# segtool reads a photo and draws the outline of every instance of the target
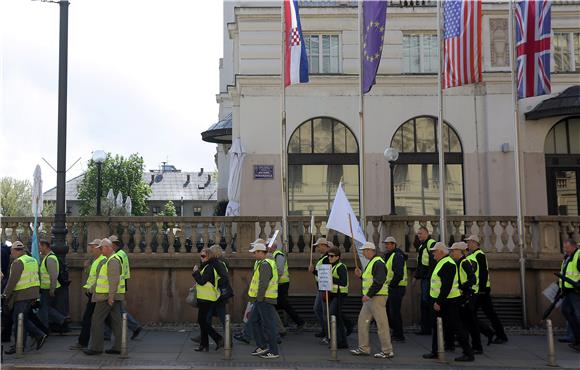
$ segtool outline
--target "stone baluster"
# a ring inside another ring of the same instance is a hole
[[[464,222],[465,228],[464,227],[465,237],[467,237],[472,234],[474,234],[473,230],[473,226],[474,222],[472,221],[466,221]],[[480,238],[480,240],[484,240],[482,239]]]
[[[65,238],[66,240],[66,244],[68,248],[68,253],[76,253],[76,252],[73,248],[73,244],[76,225],[72,223],[69,222],[67,226],[68,230],[68,231]]]
[[[563,245],[564,241],[568,239],[569,238],[567,222],[560,222],[560,246]]]
[[[373,229],[372,238],[376,246],[378,246],[382,244],[380,239],[381,237],[381,235],[379,233],[379,229],[380,221],[378,220],[373,220],[371,223]]]
[[[509,235],[507,231],[507,227],[509,223],[509,221],[500,221],[501,231],[500,238],[501,242],[500,246],[497,251],[499,252],[503,252],[504,250],[508,248],[509,239]]]
[[[454,228],[454,232],[453,234],[454,238],[454,242],[458,242],[462,240],[462,232],[461,227],[462,221],[458,220],[453,220],[452,223]]]
[[[577,222],[573,222],[571,223],[572,229],[572,238],[577,241],[580,241],[580,223],[578,220]]]
[[[268,235],[268,239],[269,238],[273,237],[273,235],[276,230],[276,226],[277,222],[275,221],[270,221],[268,222],[269,230],[270,230]],[[280,239],[282,239],[280,234]]]
[[[496,228],[497,222],[494,220],[489,220],[487,223],[489,227],[490,231],[489,237],[488,240],[489,249],[495,248],[495,247],[497,240],[497,235],[495,231],[495,226]],[[477,224],[479,228],[479,230],[478,234],[482,242],[481,244],[483,247],[483,241],[486,239],[481,239],[485,237],[484,226],[485,223],[482,221],[477,221]]]
[[[132,252],[135,253],[142,253],[143,251],[141,248],[142,234],[141,230],[142,224],[140,223],[135,222],[134,225],[134,247]]]
[[[430,222],[430,227],[427,226],[428,225],[427,222],[421,223],[420,224],[428,227],[429,230],[431,230],[431,234],[432,236],[435,240],[439,240],[441,237],[441,226],[438,220],[434,220]],[[447,241],[441,241],[447,244]]]
[[[416,233],[414,227],[414,221],[413,221],[407,220],[409,221],[405,221],[405,239],[403,242],[405,251],[408,252],[410,251],[415,252],[414,244],[415,236]]]
[[[121,221],[122,231],[122,232],[120,236],[119,236],[124,246],[124,250],[126,251],[130,248],[128,248],[130,238],[129,229],[129,223],[125,221],[123,221],[122,223]]]
[[[152,243],[153,237],[152,232],[153,234],[153,230],[152,225],[154,224],[150,222],[146,222],[145,225],[145,253],[147,254],[151,254],[152,252]]]
[[[267,236],[265,231],[265,227],[266,223],[265,221],[260,221],[258,222],[259,226],[259,230],[258,237],[261,239],[267,239]]]
[[[209,223],[204,223],[202,224],[203,232],[203,247],[208,247],[209,245],[209,237],[210,239],[209,232]]]
[[[175,247],[174,245],[176,237],[175,232],[177,229],[178,228],[170,227],[169,226],[168,233],[168,254],[172,255],[175,254]],[[172,225],[175,226],[177,225]]]
[[[221,227],[222,227],[222,223],[217,221],[214,221],[213,223],[215,230],[215,237],[214,244],[216,245],[220,245],[222,236],[222,232]]]
[[[232,242],[233,238],[232,231],[233,224],[231,221],[227,221],[226,223],[225,221],[225,229],[226,249],[226,253],[232,253]]]

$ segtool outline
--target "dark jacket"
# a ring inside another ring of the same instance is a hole
[[[208,282],[215,284],[215,277],[214,272],[216,261],[214,260],[210,260],[202,263],[198,270],[192,273],[192,275],[195,280],[197,284],[202,285],[206,284]],[[202,273],[203,270],[203,275]]]
[[[221,294],[219,300],[226,300],[234,296],[233,291],[231,287],[229,276],[229,270],[228,266],[226,262],[223,258],[215,259],[214,267],[217,272],[219,277],[218,286]]]
[[[392,263],[393,277],[389,285],[389,289],[398,287],[400,282],[404,278],[404,274],[405,262],[408,258],[408,257],[403,251],[396,247],[392,252],[387,252],[385,256],[385,265],[392,254],[394,254]]]
[[[487,260],[485,253],[480,253],[476,256],[476,260],[478,264],[479,289],[479,293],[489,293],[490,289],[486,286],[489,278]]]
[[[467,281],[460,281],[459,286],[464,296],[469,296],[473,294],[473,289],[472,289],[476,282],[476,276],[473,268],[472,263],[463,256],[456,262],[457,266],[465,272],[467,277]],[[459,270],[459,277],[461,277],[461,274]]]
[[[370,298],[374,297],[379,291],[382,287],[385,282],[386,278],[386,270],[385,265],[382,261],[378,261],[374,263],[372,270],[373,282],[366,295]]]

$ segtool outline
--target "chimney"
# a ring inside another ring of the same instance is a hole
[[[150,186],[154,183],[155,175],[151,175],[151,179],[149,184]]]
[[[183,185],[184,188],[188,186],[190,182],[190,174],[187,174],[186,181]]]
[[[198,176],[202,176],[202,175],[204,172],[204,168],[201,168],[199,173]]]

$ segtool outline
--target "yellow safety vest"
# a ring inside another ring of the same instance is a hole
[[[580,254],[579,250],[577,248],[573,255],[562,263],[561,272],[562,275],[576,282],[580,281],[580,272],[577,267],[578,261]],[[568,282],[565,282],[561,279],[559,284],[561,288],[567,288],[571,289],[575,287]]]
[[[123,279],[130,279],[131,276],[130,271],[129,259],[125,251],[121,249],[119,249],[115,254],[119,256],[122,263],[123,271]]]
[[[32,257],[25,254],[17,259],[23,263],[23,270],[19,280],[16,284],[14,291],[24,290],[33,287],[40,287],[40,282],[38,270],[38,263],[36,259]]]
[[[417,261],[418,265],[422,265],[426,267],[429,267],[430,263],[430,249],[434,243],[436,243],[434,239],[429,239],[425,242],[426,246],[426,247],[420,249],[418,254],[417,257]]]
[[[473,289],[476,294],[479,292],[479,273],[478,268],[479,270],[479,265],[476,259],[474,254],[469,254],[466,258],[469,262],[470,260],[475,275],[476,281],[474,286]],[[489,274],[488,276],[488,282],[489,280]]]
[[[446,256],[439,261],[435,267],[433,271],[431,276],[430,293],[431,298],[437,299],[439,296],[442,284],[441,279],[438,274],[439,270],[447,263],[451,263],[455,269],[455,273],[450,292],[446,298],[449,299],[456,298],[461,296],[461,292],[459,288],[458,267],[454,260],[450,256]]]
[[[99,271],[97,278],[96,283],[95,293],[102,294],[109,293],[108,268],[108,264],[112,259],[116,259],[120,263],[121,272],[119,282],[117,288],[117,293],[121,294],[125,294],[125,279],[123,279],[123,269],[122,262],[120,258],[117,254],[112,254],[102,266]]]
[[[387,276],[387,285],[389,285],[392,280],[394,276],[394,272],[392,268],[392,264],[394,259],[395,252],[393,251],[386,262]],[[407,267],[406,260],[404,260],[404,274],[402,279],[399,283],[398,286],[407,286],[408,282],[407,271]]]
[[[340,292],[341,294],[348,293],[349,286],[348,271],[348,270],[345,264],[341,262],[339,262],[333,266],[331,272],[332,270],[332,276],[337,279],[339,278],[338,271],[339,266],[344,266],[347,270],[347,282],[346,286],[340,286]],[[333,284],[331,292],[334,293],[338,293],[339,284]]]
[[[362,293],[364,297],[368,292],[373,283],[373,278],[372,271],[374,264],[378,261],[384,265],[384,260],[379,256],[375,256],[367,265],[362,275]],[[386,279],[380,290],[375,294],[378,296],[388,296],[388,290],[387,279]]]
[[[484,258],[486,258],[485,254],[481,249],[478,249],[469,256],[473,256],[473,260],[477,261],[476,259],[477,255],[482,254],[484,255]],[[490,283],[491,277],[489,271],[489,265],[490,264],[486,263],[487,267],[488,276],[486,284],[486,287],[489,288],[491,287],[491,281]],[[479,273],[478,275],[478,286],[479,284]],[[478,271],[480,267],[478,264]]]
[[[284,267],[283,273],[279,278],[278,284],[287,283],[290,281],[289,276],[288,265],[287,258],[285,258]],[[282,252],[283,251],[277,250],[273,252],[273,257],[275,262],[276,261],[276,257],[279,255],[285,256],[286,255]]]
[[[198,284],[196,286],[197,294],[197,298],[213,302],[217,301],[220,295],[220,292],[218,288],[218,283],[219,277],[217,271],[213,268],[214,276],[214,283],[209,282],[209,281],[202,285]],[[205,265],[201,271],[202,276],[208,265]]]
[[[323,264],[323,260],[328,258],[327,255],[323,255],[325,256],[320,257],[315,266],[315,269],[319,268],[317,267]],[[318,282],[318,277],[316,274],[315,277],[316,282]]]
[[[92,263],[89,271],[89,275],[85,284],[82,288],[89,289],[96,284],[97,278],[97,271],[98,267],[101,263],[107,259],[104,255],[100,255],[99,257],[95,259]]]
[[[44,257],[40,266],[40,289],[50,289],[51,282],[49,273],[47,267],[46,268],[47,259],[51,259],[56,260],[57,274],[59,270],[59,263],[58,259],[55,254],[51,251],[48,255]],[[57,289],[61,286],[57,278],[56,287]]]
[[[473,266],[468,258],[463,258],[460,262],[458,267],[459,271],[459,283],[460,285],[467,281],[468,279],[467,274],[463,268],[463,264],[468,263],[473,270]],[[476,281],[474,285],[470,288],[477,293],[478,291],[477,277],[476,276]]]
[[[256,298],[258,293],[260,276],[260,267],[263,262],[269,264],[272,270],[272,277],[268,285],[265,295],[266,298],[273,299],[277,299],[278,295],[278,277],[276,263],[271,259],[265,259],[261,261],[256,261],[254,265],[254,270],[248,293],[249,297]]]

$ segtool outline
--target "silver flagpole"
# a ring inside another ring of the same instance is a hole
[[[282,222],[282,241],[285,252],[288,252],[287,221],[287,197],[286,186],[287,182],[286,175],[287,170],[286,167],[286,105],[285,82],[285,70],[286,48],[285,25],[285,1],[281,1],[281,35],[282,39],[281,46],[281,70],[280,74],[281,82],[281,152],[281,186]]]
[[[438,143],[439,165],[439,194],[440,216],[439,221],[440,237],[440,241],[447,243],[446,232],[446,213],[445,190],[445,171],[443,137],[444,121],[443,108],[444,110],[443,99],[443,73],[444,47],[442,27],[443,20],[441,14],[441,2],[437,1],[437,20],[438,30],[439,52],[438,85]]]
[[[363,31],[364,27],[363,22],[364,22],[363,11],[363,1],[358,1],[359,45],[359,132],[359,160],[360,164],[359,169],[359,177],[360,201],[359,205],[360,209],[360,220],[365,237],[366,239],[366,220],[365,197],[365,155],[364,124],[364,105],[363,82]]]
[[[519,118],[516,73],[515,33],[515,26],[514,17],[513,0],[509,1],[509,40],[510,52],[512,93],[513,111],[513,121],[515,137],[514,150],[514,157],[516,177],[516,201],[517,215],[518,237],[518,244],[520,255],[520,280],[522,300],[522,315],[524,328],[527,327],[527,304],[525,286],[525,276],[526,270],[524,253],[525,241],[524,210],[523,212],[524,202],[522,197],[523,193],[523,186],[520,165],[519,132]]]

